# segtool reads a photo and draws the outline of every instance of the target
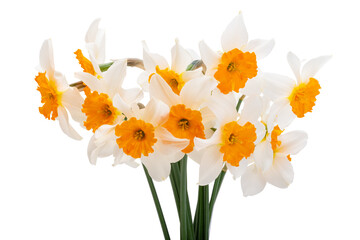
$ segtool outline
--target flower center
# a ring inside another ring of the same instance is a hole
[[[255,144],[254,143],[257,137],[256,134],[256,129],[254,125],[249,122],[242,126],[241,126],[235,121],[227,123],[223,126],[222,131],[222,142],[220,150],[221,153],[224,153],[223,161],[227,162],[233,166],[239,166],[240,160],[244,158],[248,158],[253,152],[255,148]]]
[[[236,48],[223,54],[220,63],[214,76],[219,82],[218,87],[222,93],[226,94],[232,91],[239,92],[239,89],[244,87],[248,79],[254,78],[257,74],[257,62],[255,53],[243,52]]]
[[[182,119],[178,122],[178,126],[183,130],[187,130],[189,127],[189,121],[186,119]]]
[[[120,113],[113,105],[111,99],[109,99],[108,95],[104,93],[99,94],[97,91],[92,92],[92,94],[89,90],[85,91],[86,97],[83,105],[82,112],[85,113],[87,118],[84,124],[87,130],[93,129],[93,133],[101,126],[105,124],[109,124],[110,125],[114,124],[117,117]]]
[[[179,104],[171,107],[169,115],[169,119],[167,121],[164,126],[174,137],[185,139],[183,138],[191,140],[189,144],[185,149],[181,150],[185,153],[188,153],[192,151],[194,146],[194,137],[205,138],[204,127],[202,121],[202,116],[200,111],[194,110],[187,108],[183,104]]]
[[[141,130],[137,130],[134,134],[135,141],[136,140],[138,140],[139,141],[144,139],[145,135],[144,131],[140,129]]]
[[[40,92],[41,96],[41,103],[43,103],[43,107],[39,107],[39,112],[46,118],[50,120],[55,120],[58,115],[58,106],[61,105],[61,93],[58,92],[54,83],[48,80],[46,76],[46,72],[42,73],[39,73],[35,78],[35,80],[38,84],[37,90]]]
[[[314,78],[310,78],[308,83],[301,83],[293,89],[292,93],[291,94],[288,98],[292,107],[292,110],[296,116],[300,118],[304,117],[304,113],[311,112],[316,100],[316,96],[320,93],[319,90],[321,88],[318,81]]]
[[[156,73],[160,75],[167,83],[170,86],[174,93],[175,93],[178,95],[179,95],[181,90],[185,83],[182,79],[181,75],[178,74],[172,70],[169,70],[168,68],[161,70],[160,70],[159,66],[156,66]],[[150,79],[153,74],[151,74],[149,78],[149,82],[150,80]]]
[[[143,154],[143,156],[147,156],[154,151],[153,146],[157,141],[154,133],[155,129],[153,125],[149,123],[144,122],[143,120],[139,120],[133,117],[128,120],[123,122],[122,124],[115,127],[115,135],[118,137],[116,141],[119,147],[123,149],[124,153],[134,158],[140,158]]]

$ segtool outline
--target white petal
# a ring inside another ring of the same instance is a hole
[[[288,133],[280,135],[278,139],[281,141],[281,145],[278,150],[280,152],[287,154],[292,154],[290,155],[296,154],[299,152],[306,146],[308,137],[306,132],[302,131],[293,131]]]
[[[206,101],[210,98],[212,90],[216,88],[217,84],[217,81],[211,77],[203,77],[199,78],[193,79],[185,84],[180,93],[181,101],[186,106],[192,109],[197,109]]]
[[[97,147],[95,143],[95,135],[93,135],[90,140],[88,146],[87,151],[87,155],[89,160],[91,164],[96,165],[96,163],[98,155],[98,151]]]
[[[264,188],[266,184],[265,178],[262,174],[259,169],[257,169],[255,164],[251,164],[253,165],[248,166],[244,174],[242,175],[241,180],[241,185],[244,197],[245,196],[250,196],[255,195],[261,192]]]
[[[164,155],[171,155],[181,151],[183,149],[190,144],[188,139],[182,139],[174,137],[169,131],[162,127],[158,127],[155,131],[155,136],[158,140],[156,144],[155,143],[156,151],[158,151]]]
[[[115,61],[110,67],[104,74],[102,81],[104,81],[106,85],[105,84],[106,88],[105,90],[106,92],[109,96],[111,98],[117,93],[121,90],[122,84],[126,74],[127,60],[125,59],[120,59],[122,60]]]
[[[220,130],[216,130],[213,135],[208,139],[203,139],[195,137],[194,140],[194,148],[198,151],[203,150],[201,149],[207,148],[213,145],[221,143],[221,132]]]
[[[63,105],[70,113],[72,118],[76,121],[80,123],[83,123],[86,119],[86,115],[81,111],[84,100],[77,88],[69,87],[66,91],[62,93],[61,101]]]
[[[291,123],[296,117],[297,116],[293,113],[288,99],[282,99],[275,102],[274,103],[271,107],[268,117],[268,122],[267,120],[268,126],[268,130],[271,131],[274,126],[279,125],[280,129],[284,129],[291,124]]]
[[[91,42],[95,42],[98,31],[98,26],[101,19],[99,18],[93,21],[89,27],[85,37],[85,42],[89,43]]]
[[[146,71],[143,71],[139,76],[137,80],[137,82],[141,87],[143,90],[144,91],[148,92],[149,90],[149,81],[150,73]]]
[[[264,95],[268,97],[272,100],[275,100],[282,97],[289,97],[292,91],[295,86],[296,82],[292,79],[288,77],[282,75],[270,73],[264,73],[263,75],[264,83],[264,87],[263,92],[264,90]]]
[[[249,52],[253,52],[256,54],[256,58],[257,60],[265,58],[268,54],[269,55],[273,48],[275,44],[275,42],[273,39],[269,40],[260,39],[256,39],[249,42],[246,48]]]
[[[176,38],[175,42],[175,46],[171,49],[172,61],[171,71],[172,70],[176,72],[176,73],[180,73],[185,72],[188,65],[192,62],[192,58],[190,54],[180,45],[178,40]]]
[[[202,68],[197,69],[192,71],[186,71],[181,74],[181,77],[182,79],[185,83],[193,79],[202,77],[203,76],[204,76],[202,72]]]
[[[231,165],[227,163],[226,164],[227,167],[230,172],[233,176],[234,179],[236,179],[244,174],[246,170],[249,163],[250,162],[246,159],[244,158],[239,162],[239,166],[237,167]]]
[[[297,80],[301,79],[300,78],[300,71],[301,63],[299,59],[294,53],[290,52],[289,52],[287,56],[287,59],[288,63],[292,70]]]
[[[199,44],[199,48],[202,60],[206,66],[207,70],[206,71],[207,75],[210,75],[214,73],[214,72],[217,68],[220,62],[221,56],[209,48],[207,44],[203,41],[202,40]]]
[[[58,116],[57,118],[59,121],[60,126],[64,133],[70,137],[76,140],[81,140],[82,138],[72,127],[69,122],[68,115],[65,108],[60,106],[58,108]]]
[[[167,120],[169,112],[169,108],[167,105],[160,101],[156,100],[152,97],[144,110],[142,118],[145,122],[150,123],[155,127],[156,127],[162,124]]]
[[[169,161],[167,161],[167,157],[164,155],[155,152],[146,157],[142,157],[141,160],[143,164],[144,164],[148,171],[150,176],[156,181],[162,181],[166,179],[169,175],[170,174],[171,166]]]
[[[52,43],[51,39],[49,39],[44,41],[40,51],[40,65],[43,70],[45,70],[51,77],[54,73],[55,69],[54,64],[54,60]]]
[[[200,163],[199,176],[199,185],[206,185],[210,183],[216,179],[220,173],[222,169],[224,164],[223,159],[223,155],[220,151],[219,146],[214,145],[214,146],[207,148],[207,152],[206,150],[203,155]]]
[[[69,87],[69,86],[64,75],[61,73],[57,71],[54,71],[52,78],[55,80],[57,90],[60,92],[62,92],[68,89]]]
[[[215,114],[219,122],[220,123],[224,123],[236,120],[238,114],[236,110],[236,100],[233,94],[231,93],[230,93],[226,95],[214,91],[214,92],[209,100],[208,105],[209,109]]]
[[[241,93],[247,96],[260,96],[260,95],[263,90],[263,80],[260,75],[260,73],[257,73],[259,74],[255,77],[247,81],[245,86],[241,91]]]
[[[222,35],[221,40],[222,47],[225,52],[229,51],[235,48],[241,49],[243,46],[247,44],[248,40],[248,35],[244,22],[243,18],[242,13],[239,13],[230,23],[225,30]]]
[[[270,142],[265,140],[266,141],[260,142],[260,143],[256,145],[254,152],[254,157],[256,166],[263,171],[265,171],[269,169],[272,165],[273,161],[273,151]]]
[[[169,106],[171,106],[176,105],[180,103],[180,97],[174,93],[170,87],[160,75],[156,74],[155,74],[151,77],[149,91],[151,96],[156,98],[162,101]]]
[[[280,188],[284,188],[288,187],[288,185],[292,183],[294,175],[293,169],[291,164],[290,162],[285,155],[277,154],[276,154],[273,165],[268,171],[264,172],[264,174],[266,181],[275,186]]]
[[[113,106],[119,110],[120,112],[125,114],[125,116],[129,118],[130,117],[132,113],[131,108],[121,97],[119,94],[115,94],[115,95],[112,100]]]
[[[144,95],[141,89],[140,88],[136,88],[124,89],[121,88],[119,91],[120,94],[123,100],[128,104],[137,103],[142,99]]]
[[[143,42],[143,57],[145,70],[152,73],[156,71],[156,66],[159,66],[160,69],[165,69],[169,67],[169,66],[165,58],[157,54],[151,53],[149,51],[147,46],[145,42]]]
[[[263,103],[260,96],[251,96],[253,97],[248,97],[244,99],[242,104],[244,105],[244,106],[240,113],[241,119],[244,119],[245,121],[246,122],[251,121],[249,122],[257,121],[259,118],[262,111],[262,103]]]
[[[309,78],[314,76],[321,68],[324,64],[330,60],[331,56],[320,56],[322,57],[315,58],[308,61],[304,66],[302,70],[301,77],[301,78],[303,81],[307,81]]]
[[[75,75],[75,77],[79,79],[85,83],[92,91],[96,91],[103,94],[104,90],[101,83],[103,83],[100,81],[94,76],[88,73],[84,72],[76,72]]]

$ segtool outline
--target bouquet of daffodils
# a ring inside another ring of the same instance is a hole
[[[283,132],[295,118],[303,118],[314,106],[320,87],[318,80],[314,78],[319,69],[329,60],[330,56],[323,56],[312,59],[303,64],[295,54],[289,52],[286,59],[295,76],[291,77],[259,71],[258,63],[272,51],[275,41],[259,39],[249,41],[241,12],[227,26],[221,37],[222,50],[214,51],[203,40],[199,44],[200,57],[193,51],[185,49],[177,39],[171,51],[171,64],[163,57],[150,51],[144,41],[143,46],[143,59],[131,58],[105,62],[105,35],[103,30],[98,28],[99,20],[95,20],[88,29],[85,39],[87,51],[85,55],[80,49],[74,52],[83,71],[74,74],[79,81],[69,85],[63,74],[55,70],[51,40],[45,40],[40,51],[40,71],[35,78],[41,97],[40,113],[50,120],[57,120],[63,132],[71,138],[78,140],[83,139],[69,123],[69,116],[83,128],[94,133],[88,144],[87,154],[91,164],[96,164],[98,158],[113,156],[114,165],[126,165],[133,167],[143,166],[155,204],[165,239],[170,239],[166,224],[153,181],[163,181],[169,176],[179,216],[181,239],[209,239],[209,229],[213,208],[225,175],[229,171],[235,180],[241,177],[241,186],[244,196],[254,195],[262,191],[267,183],[285,189],[293,180],[292,157],[305,147],[308,135],[302,131]],[[198,189],[198,200],[194,218],[192,216],[187,189],[187,165],[188,157],[199,164]],[[139,87],[128,89],[122,88],[128,66],[141,68],[143,71],[137,79]],[[147,102],[143,102],[144,92],[148,92],[150,97]],[[209,192],[209,183],[213,183],[211,196]]]

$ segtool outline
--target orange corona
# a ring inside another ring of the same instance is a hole
[[[277,150],[280,146],[281,145],[281,141],[278,140],[278,138],[282,133],[285,130],[281,130],[278,125],[276,125],[273,130],[271,134],[271,144],[274,155],[275,156]],[[292,160],[290,156],[291,155],[287,155],[287,159],[290,161]]]
[[[82,112],[85,113],[87,118],[84,124],[87,130],[93,129],[93,133],[101,126],[105,124],[114,124],[115,120],[120,113],[113,105],[111,100],[108,95],[104,93],[100,93],[100,94],[96,91],[92,92],[92,93],[88,90],[85,91],[86,97],[84,103],[82,107]]]
[[[257,74],[257,62],[255,53],[243,52],[236,48],[223,54],[220,63],[214,76],[219,82],[218,87],[222,93],[226,94],[232,91],[239,92],[239,89],[244,87],[248,79],[254,78]]]
[[[288,99],[289,99],[292,110],[296,116],[300,118],[304,117],[304,113],[311,112],[316,100],[316,96],[320,93],[319,90],[321,88],[319,83],[316,79],[312,78],[310,78],[308,83],[301,83],[296,87],[293,90],[291,94]]]
[[[233,166],[239,166],[239,163],[242,158],[247,158],[254,152],[255,146],[254,142],[255,142],[257,137],[256,134],[256,129],[254,125],[248,122],[243,126],[241,126],[235,121],[227,123],[222,130],[222,145],[219,152],[224,153],[223,161],[227,162]]]
[[[174,93],[178,95],[179,95],[181,90],[185,83],[182,78],[181,73],[180,75],[173,71],[174,70],[170,70],[167,68],[162,70],[158,67],[160,66],[156,66],[156,73],[160,75],[166,82],[171,88]],[[154,73],[149,76],[149,83],[151,78],[154,74]]]
[[[90,60],[85,57],[80,49],[79,49],[73,53],[76,55],[76,59],[80,62],[79,63],[83,69],[83,73],[84,72],[88,73],[94,76],[96,76],[96,73],[92,64]]]
[[[157,141],[154,134],[155,129],[153,125],[149,123],[144,122],[143,120],[139,120],[133,117],[128,120],[123,122],[121,125],[117,125],[115,129],[115,135],[119,137],[116,141],[119,147],[123,149],[124,153],[133,157],[134,158],[140,158],[142,154],[143,156],[147,156],[154,151],[153,146]]]
[[[58,92],[56,88],[55,83],[48,80],[46,76],[46,72],[42,73],[39,73],[35,78],[35,80],[38,84],[37,90],[40,92],[41,96],[41,103],[44,103],[43,107],[39,107],[39,112],[44,115],[47,119],[55,120],[58,115],[58,106],[60,105],[61,93]]]
[[[179,105],[172,106],[170,110],[169,117],[167,121],[164,126],[174,137],[185,139],[183,138],[191,140],[189,144],[185,149],[181,150],[185,153],[189,153],[193,150],[194,144],[194,137],[205,139],[204,127],[202,123],[202,116],[200,112],[196,110],[194,110],[187,108],[182,104],[177,104]]]

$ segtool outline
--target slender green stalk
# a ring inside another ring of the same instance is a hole
[[[197,206],[194,223],[194,227],[195,231],[196,239],[201,240],[208,240],[209,238],[209,225],[210,221],[209,216],[209,186],[207,185],[205,186],[199,186],[198,193],[198,201]]]
[[[216,179],[214,183],[214,184],[213,188],[210,202],[209,207],[209,220],[211,221],[212,214],[214,206],[215,203],[219,192],[224,178],[226,174],[226,170],[222,170],[218,177]]]
[[[159,219],[162,229],[164,237],[165,240],[170,240],[170,238],[166,223],[162,210],[157,194],[153,181],[148,172],[145,166],[143,164],[143,168],[148,182],[149,186],[155,205],[158,215]]]
[[[236,108],[236,110],[239,111],[239,109],[243,100],[245,97],[245,95],[243,95],[239,98]]]
[[[180,221],[180,230],[181,240],[186,240],[188,239],[187,234],[187,207],[187,203],[186,199],[187,195],[187,155],[185,155],[181,161],[180,170]]]

